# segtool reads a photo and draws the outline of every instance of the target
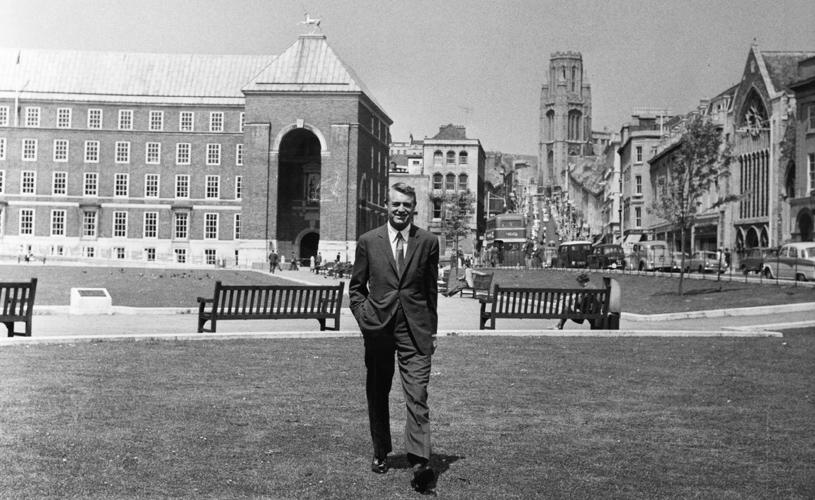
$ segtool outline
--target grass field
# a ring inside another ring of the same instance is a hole
[[[38,277],[37,305],[68,305],[71,287],[107,287],[114,305],[141,307],[195,307],[197,296],[211,296],[216,279],[231,284],[264,284],[287,283],[285,276],[298,276],[288,273],[272,276],[262,272],[217,269],[213,270],[58,266],[31,264],[27,265],[0,265],[0,281],[28,280],[32,277]],[[591,272],[592,281],[599,286],[602,275],[609,275],[620,282],[623,295],[623,310],[627,312],[647,314],[804,302],[815,302],[815,288],[802,286],[748,283],[739,280],[718,282],[714,280],[685,280],[685,295],[677,296],[677,280],[672,278]],[[575,287],[576,271],[550,270],[496,270],[495,282],[507,286]]]
[[[792,332],[782,339],[651,339],[443,337],[435,357],[429,393],[434,431],[433,465],[440,473],[436,490],[440,498],[813,498],[815,488],[815,336]],[[362,344],[357,338],[316,340],[111,342],[9,347],[0,350],[1,403],[0,410],[0,491],[5,498],[415,498],[402,448],[403,405],[397,382],[392,397],[395,468],[383,476],[369,472],[370,447],[363,384]]]

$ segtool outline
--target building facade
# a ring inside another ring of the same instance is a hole
[[[188,264],[259,265],[273,248],[288,258],[307,258],[315,254],[352,256],[357,236],[386,220],[387,162],[390,119],[351,70],[342,63],[321,34],[303,35],[279,56],[229,56],[52,51],[3,51],[0,55],[0,255],[34,254],[53,258],[135,260]]]
[[[815,241],[813,234],[813,218],[815,218],[815,57],[810,57],[799,62],[798,69],[798,79],[790,88],[795,92],[797,105],[795,120],[794,177],[791,183],[793,187],[789,193],[791,239],[795,241]]]

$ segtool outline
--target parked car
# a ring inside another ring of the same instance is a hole
[[[688,267],[690,271],[696,271],[700,273],[709,272],[717,272],[722,273],[726,271],[727,266],[723,258],[720,260],[718,253],[714,251],[698,251],[693,254],[687,267]]]
[[[591,241],[569,241],[558,245],[557,254],[553,259],[552,267],[585,268],[587,264],[587,257],[591,250]]]
[[[815,280],[815,242],[795,242],[782,245],[775,256],[767,256],[762,265],[762,271],[765,277],[770,278],[782,278],[799,280],[803,281],[810,280]]]
[[[681,268],[683,260],[683,252],[675,251],[671,253],[671,272],[679,272]],[[684,270],[687,274],[690,268],[689,266],[691,257],[688,253],[684,253]]]
[[[745,275],[751,272],[758,274],[762,271],[764,262],[766,258],[776,255],[777,249],[757,247],[754,248],[746,249],[741,258],[739,268]]]
[[[666,270],[671,268],[671,255],[668,249],[667,242],[659,240],[655,240],[635,243],[632,248],[632,253],[629,257],[631,266],[634,269],[650,271],[655,270]]]
[[[617,244],[603,244],[593,248],[591,253],[587,256],[588,267],[599,269],[625,269],[625,256],[622,247]]]

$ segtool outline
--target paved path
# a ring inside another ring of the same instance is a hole
[[[611,332],[592,331],[586,326],[569,321],[563,331],[553,329],[557,320],[498,320],[496,331],[478,331],[479,302],[470,298],[439,296],[439,335],[603,335],[716,336],[765,335],[783,328],[815,327],[815,305],[807,304],[748,311],[709,312],[650,317],[623,313],[619,331]],[[112,315],[68,315],[67,306],[37,307],[33,322],[33,341],[66,341],[82,338],[159,337],[216,338],[212,333],[196,335],[197,311],[191,308],[116,308],[117,313]],[[287,337],[328,336],[359,336],[360,332],[349,309],[342,309],[340,332],[319,332],[317,320],[263,320],[218,322],[218,336]],[[306,270],[281,272],[277,275],[302,283],[313,284],[337,283],[336,279],[315,275]],[[20,343],[26,339],[17,337],[0,341],[0,346],[9,342]],[[742,312],[750,315],[726,315]]]

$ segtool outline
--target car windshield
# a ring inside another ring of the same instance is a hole
[[[614,254],[619,253],[622,251],[621,250],[615,247],[604,247],[602,253],[607,255],[610,254]]]

